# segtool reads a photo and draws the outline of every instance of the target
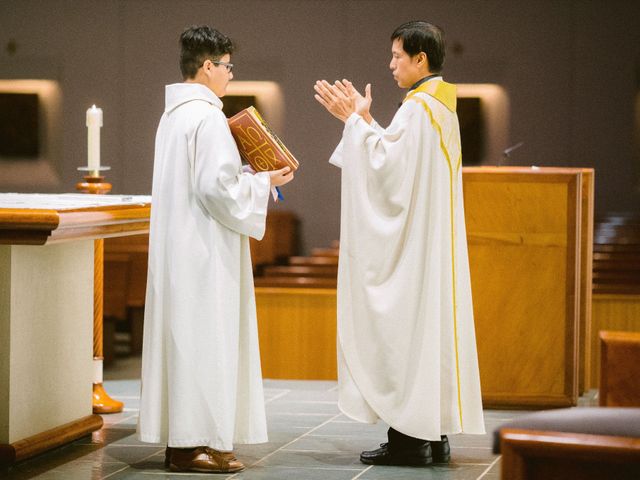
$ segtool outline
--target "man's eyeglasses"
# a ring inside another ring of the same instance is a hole
[[[217,65],[221,65],[226,67],[228,73],[231,73],[233,69],[234,65],[233,63],[224,62],[220,61],[216,61],[212,60],[212,63],[217,66]]]

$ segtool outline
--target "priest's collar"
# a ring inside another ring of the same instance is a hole
[[[417,88],[424,83],[432,79],[443,76],[439,73],[435,73],[425,77],[418,81],[410,87],[409,91],[411,91]]]
[[[421,93],[427,94],[439,101],[448,109],[454,113],[456,110],[457,98],[455,85],[442,81],[441,78],[431,78],[435,81],[424,81],[415,88],[409,91],[403,102],[403,103],[415,96],[416,94]]]

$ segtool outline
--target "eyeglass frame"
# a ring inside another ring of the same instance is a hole
[[[235,64],[227,62],[212,60],[210,60],[213,64],[217,66],[220,65],[225,66],[228,73],[231,73]]]

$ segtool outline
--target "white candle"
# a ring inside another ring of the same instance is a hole
[[[86,125],[88,128],[88,167],[91,172],[99,172],[100,164],[100,129],[103,124],[103,111],[94,105],[86,111]]]

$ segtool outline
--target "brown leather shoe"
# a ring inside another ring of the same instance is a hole
[[[165,468],[169,468],[170,464],[170,460],[171,454],[177,448],[167,446],[165,450],[165,454],[164,463]],[[224,452],[223,454],[228,456],[229,459],[235,461],[237,460],[233,453],[234,452]]]
[[[237,460],[233,452],[221,452],[208,447],[197,447],[192,449],[168,448],[166,453],[169,458],[169,470],[177,472],[184,472],[188,471],[210,473],[234,473],[243,470],[245,467],[241,462]]]

